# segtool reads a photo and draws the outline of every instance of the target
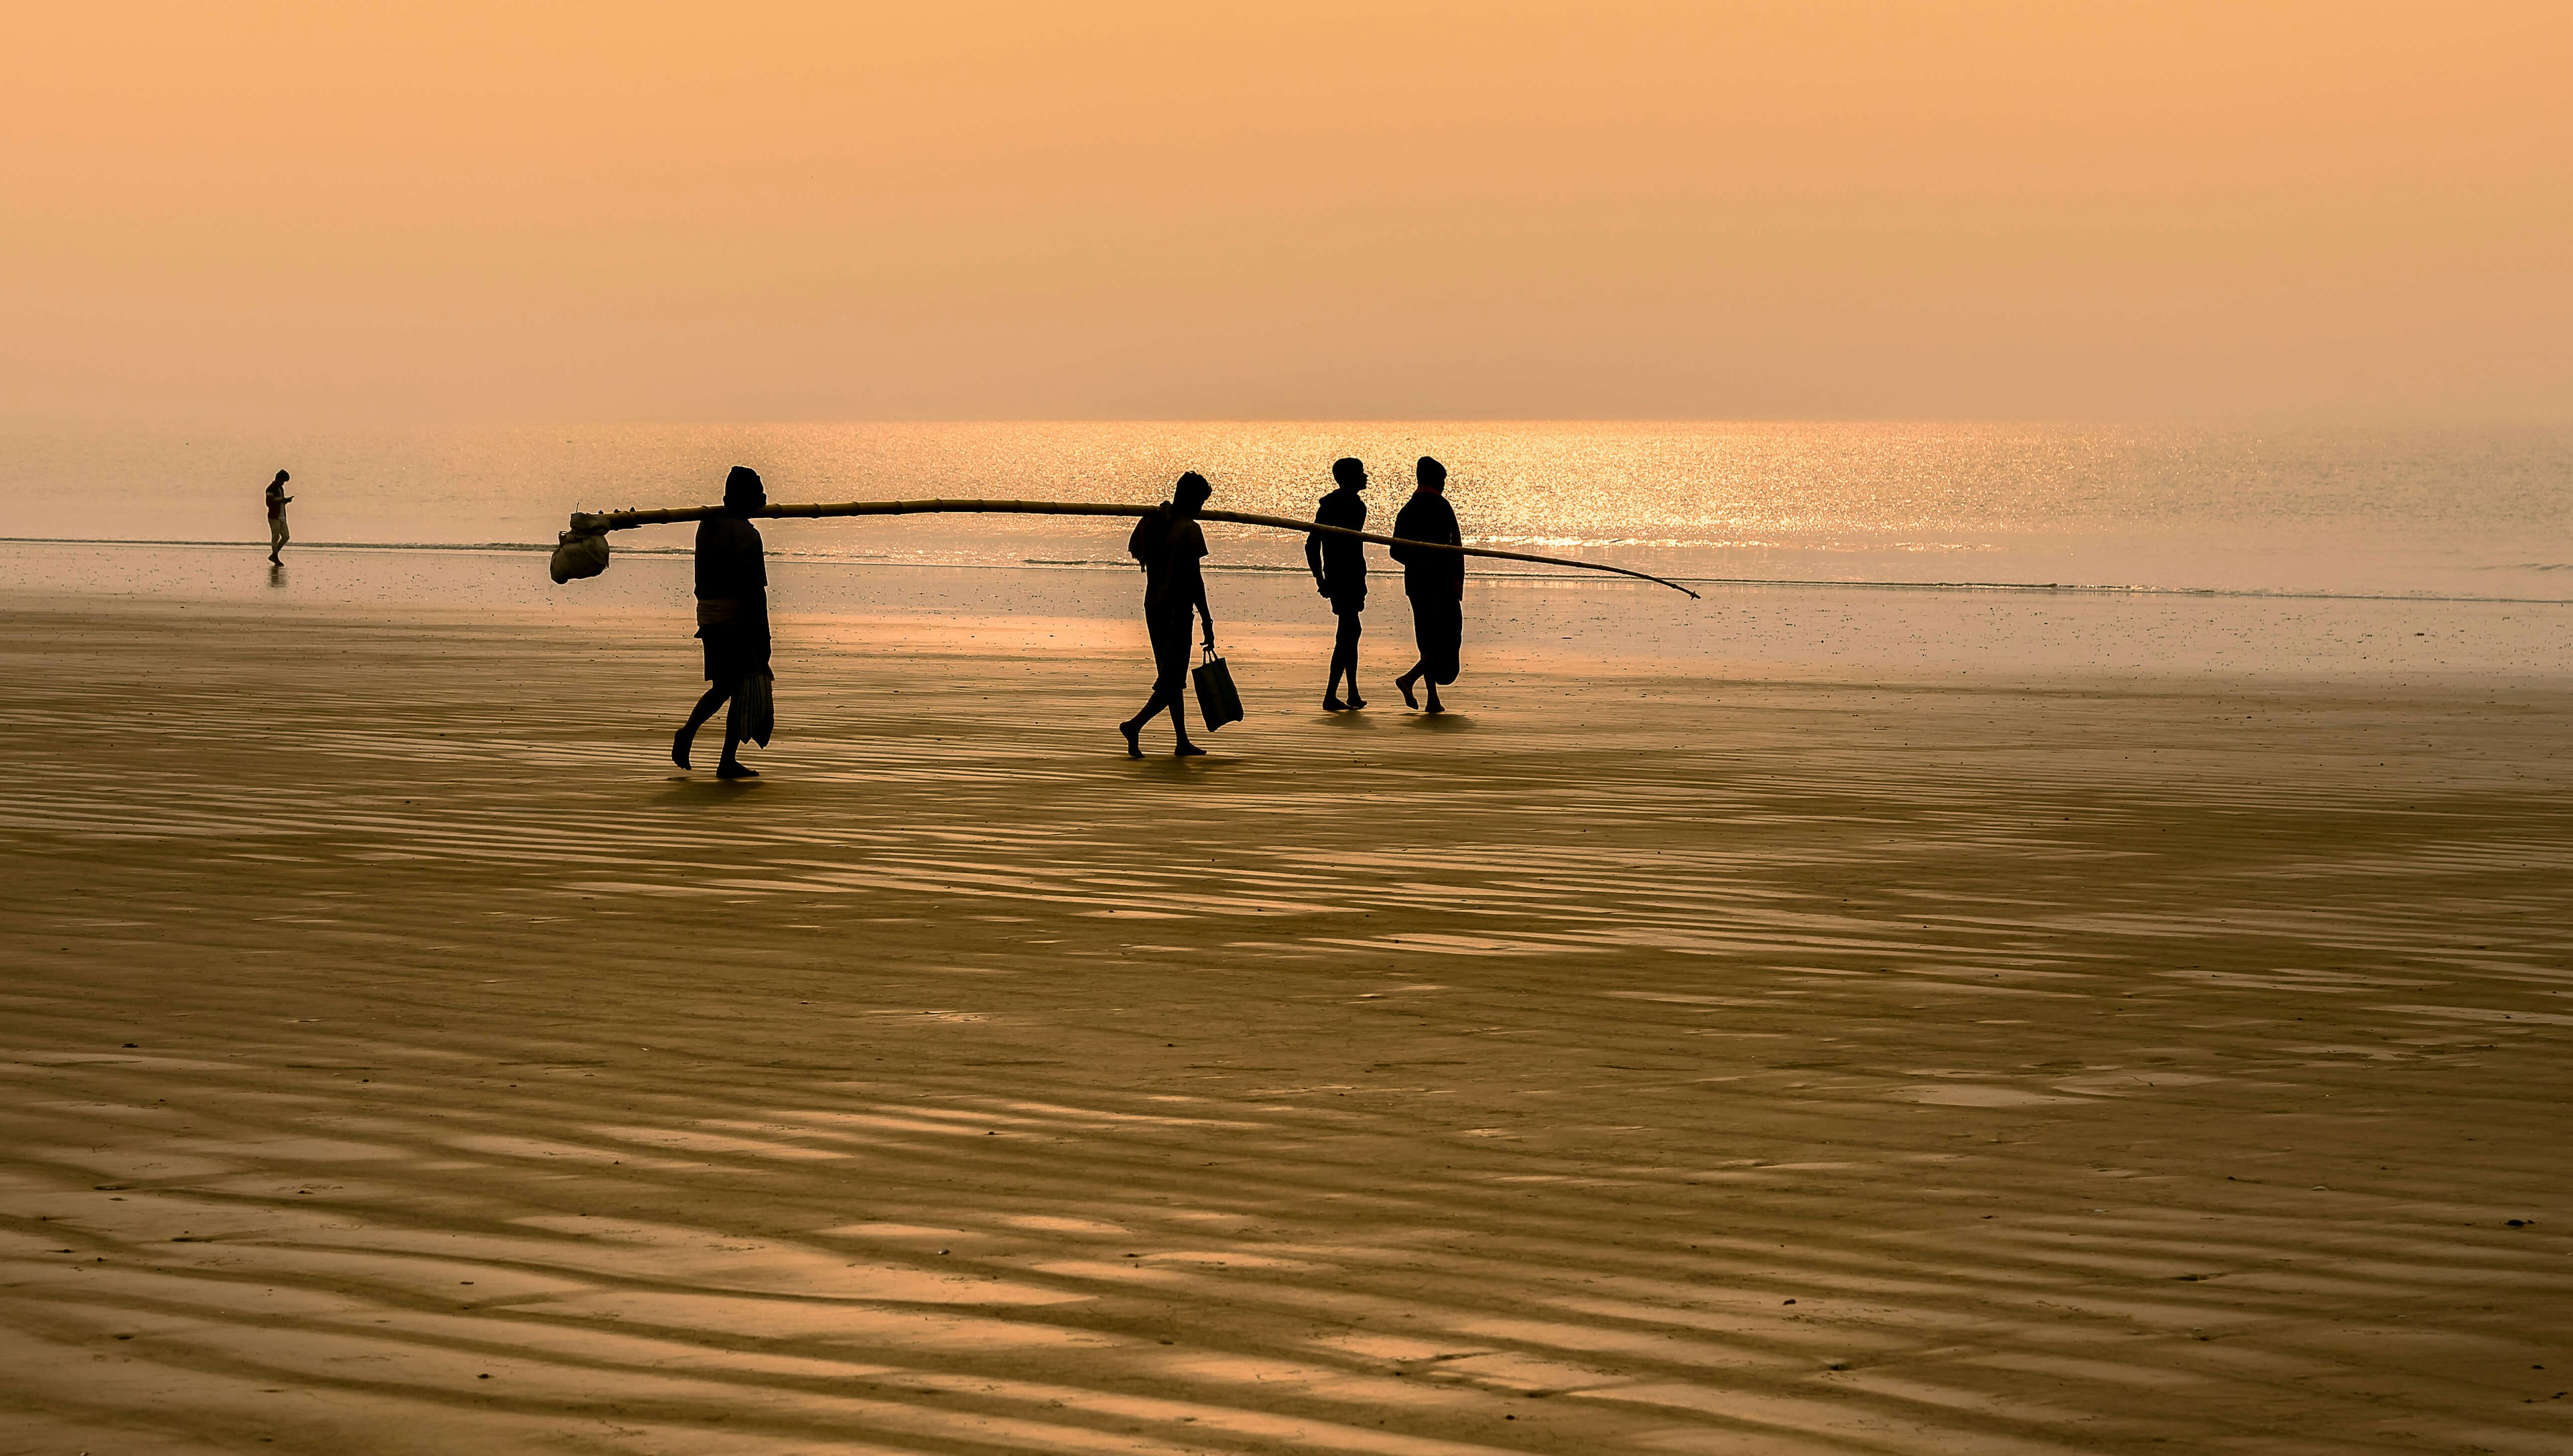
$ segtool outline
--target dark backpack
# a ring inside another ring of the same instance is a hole
[[[1158,561],[1165,550],[1172,521],[1172,508],[1168,502],[1154,507],[1140,517],[1130,536],[1128,551],[1148,573]]]

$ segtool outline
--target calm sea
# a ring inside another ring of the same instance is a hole
[[[1618,562],[1674,576],[1723,580],[2047,584],[2226,593],[2382,595],[2561,601],[2573,594],[2573,429],[2245,429],[1918,423],[869,423],[718,426],[609,425],[265,431],[22,423],[0,426],[0,479],[11,537],[138,541],[265,541],[261,489],[277,467],[294,471],[292,520],[299,542],[429,546],[548,545],[570,510],[707,502],[732,463],[756,466],[779,502],[957,494],[1153,501],[1184,468],[1209,474],[1224,505],[1285,515],[1308,513],[1336,455],[1361,456],[1374,479],[1375,522],[1389,522],[1421,453],[1443,459],[1469,540]],[[774,554],[905,564],[1126,567],[1118,522],[940,517],[770,524]],[[1292,569],[1301,546],[1295,538],[1232,527],[1214,533],[1222,565]],[[620,534],[619,550],[685,550],[684,526]]]

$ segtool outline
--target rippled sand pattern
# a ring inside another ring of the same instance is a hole
[[[2168,689],[1468,678],[1454,720],[1311,715],[1305,663],[1238,662],[1256,715],[1199,765],[1125,761],[1110,726],[1140,687],[1127,660],[869,652],[789,629],[769,778],[734,789],[659,763],[693,644],[406,621],[143,609],[0,618],[1,803],[0,1451],[1313,1452],[2502,1451],[2573,1449],[2573,1175],[2561,1143],[2573,1010],[2573,775],[2561,696]]]

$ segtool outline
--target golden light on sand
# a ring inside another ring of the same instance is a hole
[[[1136,678],[1129,645],[1071,646],[1071,622],[911,613],[788,622],[787,731],[749,792],[647,768],[691,643],[621,622],[494,624],[451,612],[12,605],[6,770],[0,1329],[17,1435],[66,1447],[264,1437],[317,1449],[530,1449],[577,1432],[607,1450],[832,1448],[1182,1451],[2054,1450],[2267,1438],[2542,1445],[2564,1415],[2563,1162],[2537,1134],[2562,1102],[2563,694],[2180,682],[1778,680],[1485,651],[1458,719],[1283,716],[1327,641],[1312,630],[1239,655],[1260,720],[1225,730],[1209,775],[1098,751]]]
[[[2573,9],[2561,4],[1581,3],[203,4],[105,2],[12,13],[0,51],[0,1446],[7,1450],[1438,1456],[1625,1451],[1730,1456],[2573,1449],[2573,1179],[2556,1130],[2573,1095]],[[880,503],[998,499],[1047,511],[883,513]]]

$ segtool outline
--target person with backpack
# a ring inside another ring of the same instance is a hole
[[[1206,751],[1190,741],[1185,706],[1190,677],[1192,619],[1203,619],[1205,650],[1215,651],[1215,631],[1200,564],[1209,552],[1197,514],[1213,493],[1204,475],[1192,470],[1179,477],[1171,499],[1142,516],[1130,537],[1129,549],[1148,577],[1143,611],[1158,671],[1152,694],[1140,712],[1119,725],[1131,758],[1143,758],[1139,732],[1161,711],[1168,709],[1176,736],[1175,757],[1202,756]]]

